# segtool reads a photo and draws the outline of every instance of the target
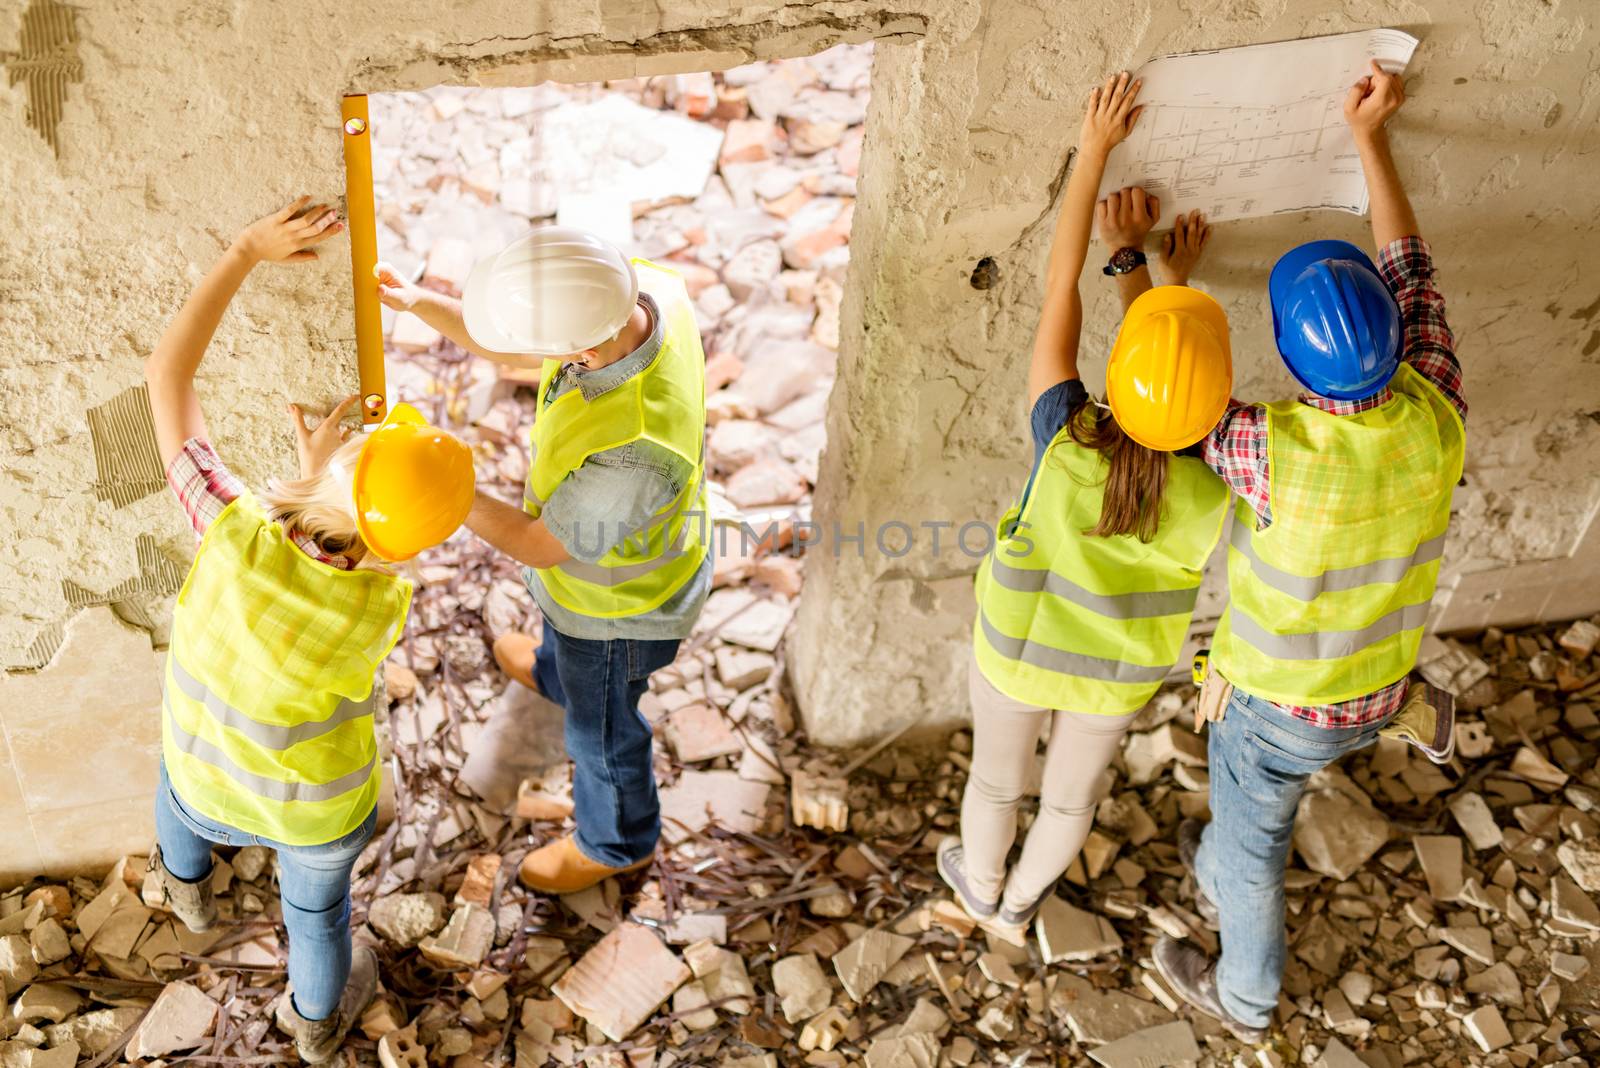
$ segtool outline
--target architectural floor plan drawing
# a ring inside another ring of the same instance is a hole
[[[1138,184],[1161,197],[1160,228],[1169,228],[1175,215],[1199,209],[1214,221],[1320,208],[1362,213],[1367,209],[1367,191],[1352,138],[1341,114],[1348,88],[1366,71],[1369,58],[1391,72],[1405,69],[1419,41],[1399,29],[1379,29],[1329,36],[1156,58],[1135,72],[1144,82],[1138,101],[1145,109],[1130,137],[1112,152],[1100,193]]]

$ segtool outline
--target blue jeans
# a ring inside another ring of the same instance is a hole
[[[574,766],[573,785],[577,847],[589,859],[611,867],[625,867],[652,855],[660,833],[660,811],[652,760],[652,729],[638,708],[650,675],[674,661],[681,640],[583,639],[561,634],[547,619],[533,674],[543,695],[566,709],[564,743]]]
[[[1286,952],[1284,875],[1298,803],[1308,777],[1338,758],[1375,742],[1382,722],[1351,728],[1323,728],[1292,716],[1265,700],[1235,689],[1222,721],[1210,724],[1208,750],[1212,820],[1205,830],[1195,864],[1198,886],[1220,911],[1222,953],[1216,975],[1221,1004],[1234,1019],[1251,1027],[1267,1027],[1277,1006]]]
[[[307,1020],[325,1019],[336,1011],[351,968],[352,948],[350,930],[350,875],[356,860],[375,832],[377,817],[376,807],[359,828],[332,842],[316,846],[292,846],[268,840],[204,818],[184,805],[174,792],[163,763],[155,809],[157,834],[164,866],[176,879],[195,883],[210,875],[212,866],[211,845],[243,846],[262,845],[278,853],[280,901],[288,940],[288,971],[295,1009]]]

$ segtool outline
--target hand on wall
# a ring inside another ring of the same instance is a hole
[[[1122,72],[1109,78],[1103,86],[1096,87],[1091,93],[1081,131],[1079,145],[1080,151],[1096,156],[1103,161],[1111,149],[1127,137],[1137,120],[1142,108],[1133,106],[1143,81],[1133,80],[1128,72]]]
[[[235,239],[234,246],[252,262],[297,262],[317,259],[317,254],[312,247],[345,229],[331,205],[319,204],[308,207],[311,197],[302,196],[286,207],[249,225]]]

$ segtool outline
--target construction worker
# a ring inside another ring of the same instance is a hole
[[[1181,653],[1206,561],[1221,535],[1228,489],[1201,461],[1194,447],[1222,415],[1231,385],[1231,359],[1226,315],[1216,301],[1184,285],[1205,236],[1200,222],[1165,257],[1174,284],[1152,289],[1141,248],[1160,208],[1140,190],[1122,191],[1099,206],[1101,238],[1114,252],[1106,269],[1126,292],[1136,276],[1148,292],[1129,302],[1106,371],[1108,407],[1092,401],[1077,372],[1082,310],[1078,288],[1107,154],[1133,128],[1139,84],[1124,72],[1093,91],[1054,237],[1028,381],[1035,463],[1021,500],[1000,521],[997,543],[979,571],[970,685],[975,749],[956,836],[938,846],[938,869],[969,915],[1015,943],[1081,847],[1092,825],[1100,781],[1134,716],[1156,691]],[[1049,723],[1039,811],[1015,865],[1006,871],[1020,801],[1033,774],[1037,741]]]
[[[479,492],[466,522],[471,530],[525,565],[524,580],[543,616],[543,641],[520,634],[501,635],[495,642],[495,657],[507,675],[566,708],[565,743],[574,766],[575,832],[533,851],[521,862],[520,877],[529,888],[554,895],[573,892],[650,863],[660,833],[659,805],[652,765],[652,733],[638,706],[650,674],[674,661],[710,590],[712,562],[706,548],[703,461],[705,418],[704,356],[692,304],[679,274],[642,259],[629,260],[620,250],[584,231],[545,225],[475,265],[460,302],[404,282],[380,264],[381,297],[390,307],[414,312],[459,345],[482,356],[541,369],[527,480],[521,509]]]
[[[471,503],[475,477],[467,446],[427,426],[413,409],[400,404],[380,430],[354,438],[339,423],[356,399],[348,396],[311,430],[295,405],[288,406],[297,441],[300,478],[274,481],[254,495],[224,466],[211,446],[193,380],[218,323],[245,277],[257,263],[312,261],[316,245],[343,229],[332,208],[302,199],[246,228],[194,289],[147,361],[146,376],[157,443],[169,481],[202,541],[174,610],[164,682],[163,753],[152,866],[171,911],[192,931],[206,931],[218,919],[211,881],[213,845],[265,845],[276,850],[282,911],[288,938],[289,989],[276,1005],[276,1021],[310,1064],[331,1059],[376,992],[377,959],[369,947],[351,951],[349,873],[375,829],[380,777],[371,703],[375,673],[403,630],[413,586],[391,566],[446,538],[459,527]]]
[[[1343,104],[1365,170],[1378,263],[1344,241],[1319,241],[1293,249],[1277,262],[1268,285],[1277,344],[1287,368],[1307,390],[1296,400],[1260,405],[1234,405],[1205,443],[1206,459],[1239,496],[1228,556],[1231,601],[1214,639],[1208,685],[1221,686],[1209,739],[1211,823],[1185,822],[1180,829],[1180,853],[1195,875],[1198,910],[1220,924],[1221,958],[1214,961],[1194,945],[1164,937],[1154,950],[1154,963],[1178,994],[1249,1042],[1264,1038],[1278,1004],[1285,953],[1284,872],[1297,805],[1307,778],[1344,754],[1370,744],[1402,708],[1437,576],[1454,487],[1463,472],[1465,406],[1460,369],[1429,254],[1396,171],[1384,126],[1405,101],[1402,81],[1373,64]]]

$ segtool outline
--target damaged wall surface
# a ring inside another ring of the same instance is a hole
[[[37,669],[72,631],[78,606],[117,590],[138,604],[120,614],[163,644],[173,590],[148,575],[152,551],[186,563],[194,538],[139,456],[141,434],[112,407],[92,435],[89,415],[139,384],[142,362],[186,292],[236,229],[302,191],[333,198],[342,188],[338,99],[343,92],[413,90],[442,83],[515,85],[707,70],[876,38],[873,96],[817,519],[824,529],[867,530],[867,551],[813,552],[791,660],[807,723],[819,741],[853,743],[925,715],[927,725],[962,718],[974,559],[919,538],[903,556],[876,552],[872,533],[888,522],[992,522],[1023,482],[1028,454],[1022,380],[1054,205],[1088,86],[1103,72],[1165,53],[1393,24],[1422,37],[1394,144],[1426,234],[1432,238],[1468,378],[1472,440],[1439,598],[1444,626],[1594,611],[1600,540],[1585,534],[1600,497],[1600,267],[1593,181],[1600,96],[1595,19],[1576,1],[1444,3],[1196,0],[1032,4],[1002,0],[790,3],[674,0],[657,4],[484,2],[453,11],[412,0],[246,4],[205,0],[166,10],[124,0],[79,5],[72,33],[50,37],[52,73],[38,99],[60,119],[40,130],[29,25],[40,0],[0,10],[0,178],[11,220],[0,239],[0,591],[0,665]],[[223,323],[199,383],[214,441],[252,485],[294,464],[282,403],[324,404],[355,382],[347,261],[334,244],[317,266],[258,270]],[[1370,242],[1363,219],[1321,212],[1221,226],[1197,282],[1225,303],[1233,323],[1239,395],[1267,400],[1291,389],[1271,346],[1264,297],[1265,273],[1281,250],[1313,236]],[[73,718],[118,715],[86,696],[156,671],[149,653],[120,642],[95,665]],[[1086,279],[1085,375],[1096,390],[1116,317],[1115,293],[1092,272]],[[28,675],[0,679],[0,708],[15,708]]]

